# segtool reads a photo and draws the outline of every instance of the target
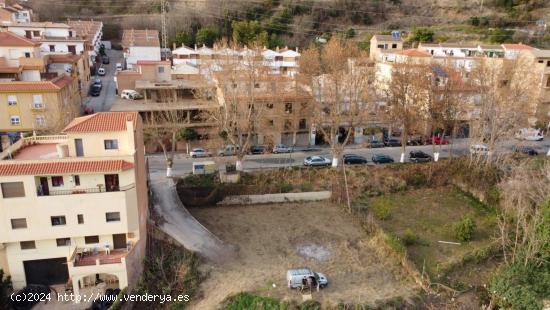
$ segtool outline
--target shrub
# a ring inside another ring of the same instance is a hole
[[[321,306],[320,302],[315,300],[309,300],[307,301],[306,301],[299,306],[299,310],[318,310],[322,309]]]
[[[386,220],[390,218],[391,216],[391,206],[392,208],[391,202],[389,199],[383,196],[382,196],[375,198],[370,209],[375,217],[380,220]]]
[[[303,192],[307,192],[312,190],[313,188],[312,184],[310,182],[306,181],[304,181],[301,185],[301,189]]]
[[[489,206],[494,207],[496,207],[500,201],[500,192],[498,188],[499,187],[493,186],[486,192],[485,196],[486,202]]]
[[[402,241],[405,246],[409,246],[414,245],[419,243],[419,237],[412,229],[408,228],[407,228],[404,233],[401,239],[402,239]]]
[[[470,217],[466,216],[467,217],[464,217],[459,221],[453,224],[453,230],[455,234],[455,236],[459,241],[464,242],[470,241],[472,239],[475,228],[475,223]]]
[[[392,249],[398,253],[402,254],[405,253],[405,249],[402,242],[400,240],[395,234],[391,233],[387,233],[383,236],[385,236],[385,241],[388,246]]]
[[[274,298],[259,296],[251,294],[252,293],[242,292],[228,298],[224,303],[223,309],[232,310],[255,309],[259,310],[262,309],[278,310],[287,308],[286,304]]]
[[[284,182],[280,184],[280,192],[283,193],[288,193],[292,191],[293,187],[293,185],[289,183]]]
[[[12,289],[12,285],[10,276],[4,277],[4,272],[1,268],[0,271],[0,305],[8,305],[9,303],[9,299],[8,295]]]

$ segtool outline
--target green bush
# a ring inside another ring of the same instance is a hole
[[[315,300],[309,300],[307,301],[306,301],[299,306],[299,310],[322,310],[320,302]]]
[[[390,200],[384,196],[380,196],[380,197],[375,198],[370,209],[375,217],[380,220],[386,220],[390,219],[391,215],[391,210],[392,204]]]
[[[414,245],[419,243],[419,237],[412,229],[408,228],[407,228],[404,233],[401,239],[402,239],[402,241],[405,246],[409,246]]]
[[[402,254],[405,253],[405,248],[402,242],[401,241],[395,234],[391,233],[386,233],[385,236],[385,241],[388,246],[398,253]]]
[[[313,188],[312,184],[309,182],[307,181],[303,181],[301,185],[301,189],[303,192],[307,192],[312,190]]]
[[[500,201],[500,192],[498,188],[499,187],[493,186],[486,192],[485,197],[486,201],[489,206],[494,207],[498,206],[498,205]]]
[[[223,309],[230,310],[279,310],[288,308],[287,304],[284,303],[274,298],[259,296],[255,295],[246,292],[242,292],[228,298],[224,304]]]
[[[284,182],[280,184],[280,192],[283,193],[288,193],[292,191],[293,187],[293,185],[289,183]]]
[[[475,228],[475,223],[470,217],[466,216],[467,217],[464,217],[459,221],[453,224],[453,230],[455,234],[455,236],[459,241],[464,242],[470,241],[472,239]]]
[[[9,299],[8,295],[12,290],[13,289],[10,276],[4,276],[4,272],[1,268],[0,271],[0,306],[3,305],[9,305]]]

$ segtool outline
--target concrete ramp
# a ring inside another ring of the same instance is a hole
[[[153,206],[158,214],[162,216],[164,221],[159,228],[164,232],[179,242],[186,248],[197,253],[206,258],[215,262],[228,259],[235,254],[234,247],[224,242],[218,238],[196,220],[184,206],[180,200],[176,190],[175,182],[170,178],[157,178],[151,181],[150,186],[153,194],[151,200]]]

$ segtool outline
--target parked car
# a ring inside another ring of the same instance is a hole
[[[116,65],[116,71],[122,71],[123,68],[121,63],[116,63],[115,67]]]
[[[102,87],[102,83],[101,79],[95,79],[93,82],[94,87],[96,85],[97,85],[101,87]]]
[[[538,154],[538,153],[533,147],[527,146],[519,146],[514,149],[515,153],[524,154],[531,156],[537,156]]]
[[[314,272],[308,268],[297,268],[295,269],[289,269],[287,272],[287,282],[288,288],[294,289],[302,287],[303,283],[303,279],[312,278],[314,286],[319,285],[320,288],[325,288],[328,284],[328,280],[326,276],[322,273],[318,272]]]
[[[106,75],[106,71],[105,68],[101,67],[97,70],[99,71],[97,72],[99,76],[104,76]]]
[[[83,113],[84,111],[84,115],[89,115],[94,114],[94,109],[91,107],[85,107]]]
[[[343,160],[344,164],[365,164],[368,162],[366,158],[362,156],[354,154],[344,154],[343,156]]]
[[[331,160],[322,156],[316,155],[318,156],[311,156],[304,159],[304,162],[303,162],[305,166],[330,166],[331,164]]]
[[[449,144],[448,138],[447,140],[446,137],[442,136],[435,136],[433,137],[432,137],[431,141],[433,141],[433,144],[438,145],[445,145]]]
[[[110,60],[108,56],[103,56],[102,59],[102,63],[105,64],[109,64],[110,62]]]
[[[121,98],[124,99],[133,100],[142,99],[143,97],[141,94],[134,90],[123,90],[121,93]]]
[[[424,145],[425,143],[424,138],[421,136],[415,135],[417,136],[409,136],[408,140],[407,141],[407,145],[413,146]]]
[[[377,164],[386,163],[392,163],[395,161],[390,156],[383,154],[374,154],[371,159],[373,163]]]
[[[92,84],[89,94],[94,97],[100,96],[102,87],[101,86],[101,85],[94,84],[93,86]]]
[[[383,142],[375,138],[371,138],[373,139],[369,139],[369,141],[367,143],[367,147],[370,148],[380,148],[385,146]]]
[[[400,146],[402,145],[400,140],[392,138],[391,138],[389,139],[388,139],[384,142],[385,146],[393,147]]]
[[[292,152],[292,148],[287,146],[283,144],[279,144],[275,145],[272,152],[276,154],[279,153],[290,153]]]
[[[253,145],[255,146],[251,146],[250,149],[249,153],[253,155],[257,155],[262,154],[265,152],[265,148],[263,146]]]
[[[482,144],[475,144],[470,146],[470,153],[473,155],[483,155],[483,156],[488,154],[488,148],[486,145]]]
[[[412,162],[427,162],[432,160],[432,156],[422,151],[421,151],[415,150],[417,151],[411,151],[409,154],[409,160]]]
[[[218,150],[217,154],[219,155],[217,156],[231,156],[236,155],[237,151],[240,150],[240,146],[238,145],[226,145],[226,146]]]
[[[212,155],[211,153],[207,151],[202,148],[193,148],[190,153],[189,153],[192,158],[207,157],[213,156]]]
[[[522,140],[533,141],[541,141],[544,139],[544,135],[542,133],[539,129],[531,128],[521,128],[515,135],[516,139]]]

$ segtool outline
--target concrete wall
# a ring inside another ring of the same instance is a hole
[[[218,205],[237,205],[256,204],[279,203],[287,202],[310,201],[314,201],[325,200],[330,199],[331,195],[331,191],[321,191],[317,192],[288,193],[273,194],[255,195],[248,195],[228,196],[223,199]]]

